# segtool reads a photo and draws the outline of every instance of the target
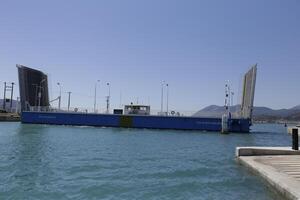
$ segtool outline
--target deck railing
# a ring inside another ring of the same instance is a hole
[[[69,108],[61,107],[61,109],[56,108],[58,107],[44,106],[30,106],[28,110],[28,111],[35,112],[56,112],[75,113],[88,113],[93,114],[91,113],[100,114],[113,114],[113,110],[109,110],[109,112],[108,113],[106,109],[99,109],[95,111],[93,108],[77,107],[71,107]],[[168,112],[160,112],[160,110],[158,109],[151,109],[150,114],[150,115],[169,116],[193,116],[195,113],[195,111],[178,111],[172,110]]]

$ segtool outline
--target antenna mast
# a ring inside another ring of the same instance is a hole
[[[230,110],[230,104],[231,106],[230,101],[230,97],[231,93],[230,90],[229,81],[226,81],[225,88],[225,106],[226,114],[229,114]]]

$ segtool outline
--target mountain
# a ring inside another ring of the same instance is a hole
[[[266,107],[254,107],[253,112],[253,116],[254,120],[266,121],[279,120],[283,120],[300,121],[300,105],[299,105],[289,109],[280,109],[276,110]],[[224,106],[211,105],[200,110],[194,114],[194,116],[203,117],[221,117],[223,113],[224,114],[225,110]],[[239,110],[240,110],[240,105],[236,105],[231,107],[230,106],[230,111],[234,114],[232,115],[237,115]]]
[[[291,108],[291,109],[296,110],[300,110],[300,105],[298,105],[296,106]]]
[[[300,112],[292,114],[286,118],[290,121],[300,121]]]
[[[199,111],[194,114],[193,116],[206,117],[220,117],[224,114],[225,110],[225,107],[223,106],[211,105],[207,107],[206,107]],[[240,109],[240,105],[236,105],[231,107],[230,108],[230,109],[232,113],[236,112]]]

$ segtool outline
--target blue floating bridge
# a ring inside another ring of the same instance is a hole
[[[204,131],[216,131],[218,132],[222,130],[222,118],[209,118],[193,117],[175,116],[133,115],[104,114],[77,113],[63,112],[28,112],[24,111],[22,114],[21,120],[23,123],[63,125],[89,126],[108,127],[144,128],[159,129],[195,130]],[[247,119],[229,119],[228,122],[229,132],[248,132],[251,124],[251,120]]]
[[[208,131],[237,132],[249,132],[251,124],[254,96],[256,77],[256,65],[251,68],[244,76],[244,81],[243,94],[240,112],[238,116],[232,118],[228,108],[228,104],[225,103],[226,111],[222,117],[223,118],[200,117],[192,116],[183,116],[166,113],[160,113],[160,115],[150,115],[150,106],[140,105],[126,105],[124,109],[124,115],[122,109],[115,109],[114,114],[102,114],[82,112],[78,112],[78,110],[70,111],[55,110],[50,107],[48,96],[48,89],[47,76],[42,72],[18,65],[19,71],[20,93],[22,109],[21,119],[22,123],[35,124],[71,125],[82,126],[115,127],[138,128],[165,129],[190,130]],[[36,85],[36,88],[30,87],[32,85]],[[226,99],[228,96],[226,92]]]

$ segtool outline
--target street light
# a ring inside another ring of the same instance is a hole
[[[71,93],[73,92],[68,92],[68,112],[70,109],[70,103]]]
[[[60,90],[59,93],[59,103],[58,108],[60,111],[61,105],[61,85],[58,81],[57,85],[58,85]]]
[[[167,90],[167,97],[166,102],[167,100],[166,104],[168,104],[166,106],[167,112],[166,112],[168,116],[168,111],[169,97],[169,85],[167,82],[166,86]]]
[[[106,113],[109,113],[110,101],[110,83],[107,83],[108,89],[108,94],[106,102],[107,103],[106,110],[107,108]]]
[[[97,80],[96,84],[95,82],[95,86],[94,99],[94,113],[96,113],[96,109],[97,99],[97,83],[101,82],[99,81],[101,80]]]
[[[107,83],[108,89],[108,95],[110,98],[110,83]]]
[[[41,104],[40,106],[41,103],[41,101],[42,91],[43,87],[41,86],[44,81],[46,81],[46,79],[44,79],[40,82],[39,86],[38,101],[38,110],[40,111]]]
[[[165,81],[162,81],[161,86],[161,116],[163,113],[163,99],[164,87]]]
[[[12,108],[13,94],[14,84],[16,83],[12,82],[11,85],[11,93],[10,106],[10,112],[12,112]]]

